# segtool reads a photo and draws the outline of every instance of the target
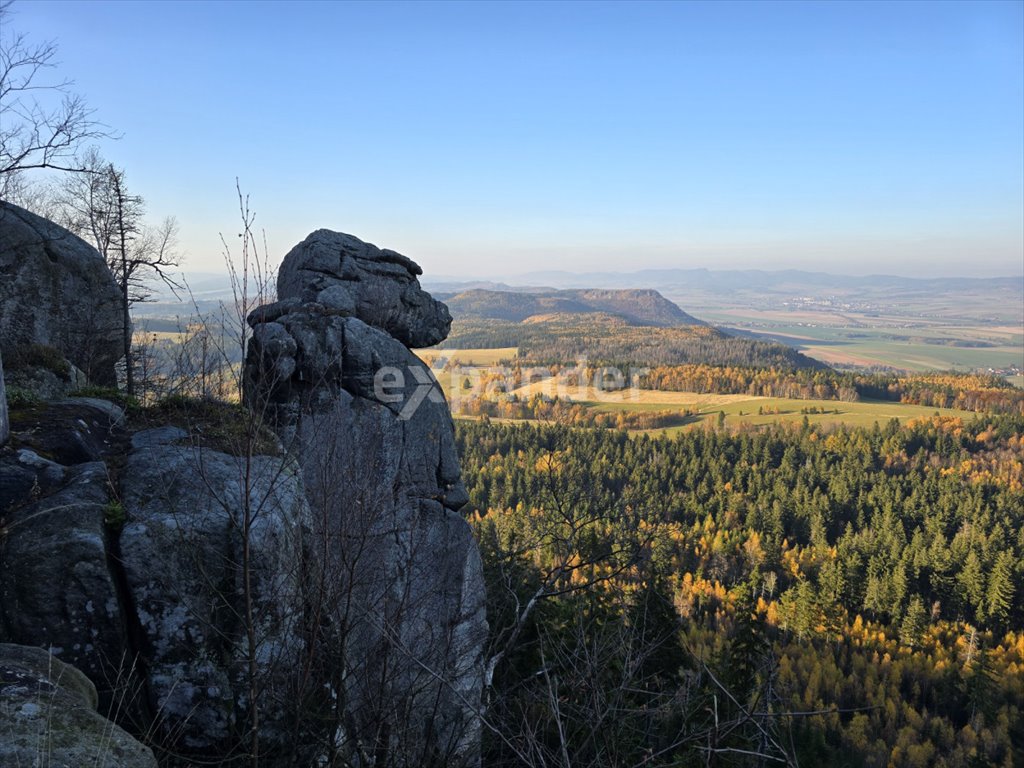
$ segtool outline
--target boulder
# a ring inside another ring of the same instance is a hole
[[[243,742],[252,685],[265,693],[260,700],[260,735],[265,761],[276,748],[299,756],[301,747],[291,744],[302,693],[295,674],[306,656],[303,541],[308,529],[308,507],[296,467],[277,457],[257,456],[250,460],[180,442],[183,432],[161,428],[137,434],[122,474],[121,492],[126,518],[119,542],[119,556],[136,623],[150,707],[156,718],[155,732],[167,749],[208,756],[229,754]],[[249,669],[249,639],[257,643],[255,668]],[[307,749],[312,739],[298,739]]]
[[[478,764],[486,623],[482,565],[470,527],[458,512],[467,500],[455,449],[453,420],[442,392],[429,370],[407,347],[439,342],[447,332],[449,317],[431,297],[405,301],[406,292],[422,293],[414,277],[420,269],[402,255],[372,247],[352,237],[320,229],[293,250],[282,265],[278,290],[284,299],[250,314],[253,332],[245,364],[245,398],[251,410],[267,417],[301,465],[310,507],[323,593],[312,598],[324,607],[333,649],[326,656],[342,660],[333,677],[345,706],[343,747],[355,751],[381,748],[382,733],[393,765]],[[389,309],[386,320],[370,312],[363,298],[374,294],[377,308]],[[339,296],[352,297],[355,311]]]
[[[124,414],[121,408],[107,401],[93,398],[72,398],[62,400],[41,402],[22,406],[10,413],[11,428],[18,433],[18,445],[66,466],[96,461],[120,449],[119,442],[124,441]]]
[[[90,462],[66,469],[58,490],[31,503],[32,491],[27,496],[28,503],[6,509],[6,535],[0,561],[0,641],[45,647],[61,660],[75,665],[104,688],[105,703],[109,703],[122,669],[130,668],[118,594],[108,563],[105,519],[110,515],[107,468],[102,462]],[[23,454],[19,463],[23,469],[32,469],[31,461]],[[41,461],[34,466],[43,475],[49,467]]]
[[[152,751],[96,711],[98,699],[95,686],[80,670],[57,659],[41,648],[0,643],[0,766],[51,766],[55,768],[77,768],[102,765],[108,768],[156,768],[157,764]]]
[[[324,674],[301,663],[310,657],[309,612],[305,547],[309,544],[309,509],[297,467],[281,456],[234,457],[194,442],[203,429],[166,425],[127,435],[120,408],[104,401],[81,398],[16,409],[10,444],[0,454],[0,642],[39,646],[83,671],[99,691],[100,709],[126,728],[173,752],[220,759],[247,747],[251,692],[258,690],[262,763],[269,765],[313,764],[316,748],[330,741],[331,727],[315,716],[328,682]]]
[[[0,201],[0,348],[9,368],[13,368],[20,348],[37,345],[55,348],[95,384],[114,386],[117,382],[114,365],[123,356],[121,303],[118,288],[104,260],[92,246],[62,227],[14,205]]]
[[[124,443],[123,412],[117,406],[102,400],[83,399],[24,405],[11,412],[11,450],[0,454],[0,515],[6,523],[0,554],[0,641],[42,646],[86,673],[101,688],[104,704],[111,702],[115,683],[130,663],[115,580],[109,564],[108,534],[119,509],[111,497],[111,473],[105,460]]]
[[[6,373],[7,386],[21,391],[34,399],[53,400],[65,398],[71,393],[88,386],[88,379],[82,371],[61,356],[59,352],[48,347],[52,355],[58,355],[59,365],[55,367],[30,361],[32,356],[23,354],[33,350],[22,347],[18,351],[22,353]]]
[[[383,330],[408,347],[417,348],[432,346],[447,337],[452,319],[446,306],[421,289],[417,276],[423,273],[421,268],[410,259],[394,251],[379,248],[352,235],[321,229],[312,233],[286,255],[278,271],[278,298],[282,300],[297,299],[302,302],[316,302],[332,313],[357,317],[368,325]]]

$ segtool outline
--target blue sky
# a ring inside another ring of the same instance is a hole
[[[502,276],[537,269],[630,270],[648,267],[811,268],[854,274],[1004,275],[1024,273],[1024,2],[608,3],[66,2],[19,0],[8,26],[59,46],[60,70],[122,139],[101,146],[156,217],[178,217],[189,269],[219,269],[219,232],[236,233],[235,177],[249,194],[275,260],[316,227],[338,229],[406,253],[433,275]]]

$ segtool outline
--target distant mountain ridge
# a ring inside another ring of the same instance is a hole
[[[849,289],[946,290],[969,287],[1021,288],[1024,277],[1005,277],[983,278],[970,277],[940,278],[881,275],[855,276],[798,270],[713,270],[698,268],[694,269],[650,269],[627,273],[606,272],[602,273],[574,274],[554,271],[536,272],[521,276],[526,281],[565,287],[580,285],[603,287],[609,283],[619,287],[629,287],[633,283],[660,286],[669,283],[679,283],[716,290],[756,287],[761,290],[773,288],[785,290],[794,285],[805,285],[826,288]]]
[[[630,272],[599,272],[577,273],[557,270],[541,271],[506,277],[499,289],[518,290],[503,283],[551,286],[556,289],[601,288],[636,288],[656,285],[664,292],[667,288],[679,286],[716,292],[727,292],[754,288],[758,290],[787,292],[804,287],[841,291],[847,290],[948,291],[984,288],[1020,292],[1024,287],[1024,276],[978,278],[974,277],[910,277],[891,275],[856,276],[804,270],[724,270],[667,268],[663,269],[647,269]],[[452,291],[461,290],[458,283],[446,281],[443,288]],[[467,282],[461,285],[462,291],[473,285]],[[427,284],[428,291],[435,287]]]
[[[538,315],[570,315],[602,313],[618,316],[635,325],[665,327],[704,325],[653,289],[595,289],[518,292],[474,289],[451,295],[436,292],[437,297],[446,302],[454,318],[459,319],[473,318],[521,322]]]
[[[825,367],[784,344],[734,337],[691,316],[653,289],[612,289],[546,290],[531,292],[512,292],[475,289],[452,295],[436,292],[435,297],[445,302],[453,315],[451,334],[438,348],[464,349],[517,347],[518,359],[531,365],[572,364],[584,359],[598,365],[628,366],[678,365],[687,363],[792,369]]]

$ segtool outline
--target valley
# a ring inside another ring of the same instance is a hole
[[[956,279],[879,276],[855,277],[820,272],[745,270],[666,269],[623,273],[529,273],[489,287],[518,292],[528,290],[537,296],[540,289],[512,288],[509,283],[550,286],[548,292],[587,288],[635,290],[657,286],[660,295],[701,321],[730,333],[770,342],[780,342],[831,366],[919,371],[937,370],[996,371],[1011,375],[1024,368],[1024,281],[1020,278]],[[443,283],[448,296],[474,283]]]
[[[506,373],[514,384],[513,369],[506,366],[515,362],[515,348],[495,350],[426,350],[419,353],[424,362],[436,366],[440,360],[445,368],[435,368],[434,372],[456,416],[461,416],[466,403],[478,398],[526,401],[536,397],[576,404],[596,413],[646,413],[675,414],[686,423],[663,429],[642,431],[670,434],[712,424],[740,430],[777,423],[801,423],[805,419],[812,424],[828,426],[869,426],[895,419],[901,422],[938,415],[963,419],[971,419],[976,414],[957,408],[939,408],[881,400],[842,402],[832,400],[770,397],[741,394],[724,394],[630,388],[613,390],[567,383],[564,375],[554,376],[539,372],[530,384],[499,388],[493,379]],[[718,422],[720,412],[725,418]],[[468,380],[472,387],[463,386]]]

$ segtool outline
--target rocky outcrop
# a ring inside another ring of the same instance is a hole
[[[31,346],[18,349],[15,358],[15,367],[6,371],[6,384],[12,390],[18,390],[33,399],[50,400],[62,399],[89,385],[88,379],[83,372],[64,358],[59,351],[48,347]]]
[[[447,309],[418,287],[419,267],[406,258],[339,234],[320,230],[295,249],[281,269],[281,300],[252,313],[253,336],[245,362],[247,412],[226,404],[192,403],[181,412],[159,411],[173,421],[133,425],[108,401],[84,398],[41,402],[21,397],[9,413],[10,437],[0,444],[0,642],[41,647],[88,677],[101,713],[170,754],[212,762],[257,753],[268,768],[342,761],[352,765],[453,766],[478,764],[485,622],[482,567],[470,529],[458,511],[467,500],[454,447],[453,423],[439,386],[409,348],[444,339],[450,320]],[[99,327],[108,320],[110,276],[83,242],[26,211],[0,207],[0,336],[4,365],[16,354],[23,369],[74,377],[74,363],[94,381],[111,381],[120,339]],[[88,755],[87,709],[53,695],[69,716],[67,755]],[[61,718],[37,720],[30,700],[3,714],[39,729]],[[93,762],[61,756],[69,766]],[[79,332],[98,343],[74,342]],[[143,753],[131,765],[146,766]]]
[[[0,766],[51,766],[55,768],[76,768],[101,765],[110,768],[157,768],[152,751],[96,711],[98,700],[96,688],[87,676],[73,666],[63,663],[41,648],[0,643]]]
[[[314,718],[327,681],[326,674],[307,665],[311,647],[305,547],[309,529],[309,508],[296,465],[279,456],[235,456],[207,447],[200,439],[205,427],[196,423],[194,431],[168,426],[128,433],[121,410],[106,401],[83,398],[14,408],[10,446],[0,450],[0,641],[42,647],[81,670],[98,688],[100,708],[129,729],[178,754],[219,758],[248,748],[254,694],[259,712],[261,749],[266,765],[274,765],[275,756],[310,760],[329,739],[330,728]],[[240,419],[238,410],[223,406],[230,418]]]
[[[343,709],[341,740],[351,751],[384,749],[393,765],[474,764],[479,760],[479,723],[486,628],[481,562],[468,525],[458,512],[467,500],[455,451],[452,418],[440,389],[427,368],[407,347],[439,342],[448,331],[448,310],[418,289],[419,266],[394,252],[379,250],[347,235],[320,230],[291,251],[280,271],[278,294],[284,298],[249,315],[253,331],[246,362],[246,397],[249,408],[268,417],[302,466],[313,522],[313,540],[323,543],[319,563],[333,656],[345,660],[334,683]]]
[[[76,665],[103,689],[105,705],[113,696],[114,683],[131,664],[118,592],[110,560],[108,519],[111,513],[111,479],[106,461],[117,451],[116,439],[124,413],[109,403],[84,399],[24,407],[12,411],[12,449],[0,455],[0,515],[5,522],[0,553],[0,641],[47,647],[64,661]]]
[[[145,668],[149,704],[160,729],[179,751],[228,755],[242,740],[253,691],[260,691],[260,736],[266,755],[287,748],[299,757],[299,747],[291,743],[296,723],[296,704],[303,693],[296,675],[306,658],[303,540],[308,526],[308,507],[296,467],[278,458],[260,455],[249,460],[213,450],[195,451],[185,431],[165,428],[136,433],[122,474],[121,497],[127,518],[119,540],[120,559]]]
[[[39,344],[56,349],[95,384],[116,385],[114,365],[122,357],[120,296],[107,264],[95,249],[66,229],[14,205],[0,201],[0,348],[10,370],[14,367],[21,348]]]
[[[451,324],[451,317],[446,306],[421,289],[417,277],[423,270],[412,260],[394,251],[378,248],[351,235],[321,229],[312,233],[286,255],[278,270],[278,299],[296,299],[301,303],[315,302],[343,316],[353,316],[384,331],[407,346],[415,348],[431,346],[446,338]]]
[[[122,617],[114,580],[108,566],[105,515],[109,501],[106,467],[103,462],[88,462],[68,469],[24,449],[5,468],[8,475],[18,474],[39,489],[38,476],[57,487],[55,491],[24,507],[8,507],[6,516],[8,531],[0,564],[0,640],[46,647],[63,660],[72,663],[96,681],[115,680],[127,647],[122,627]]]

